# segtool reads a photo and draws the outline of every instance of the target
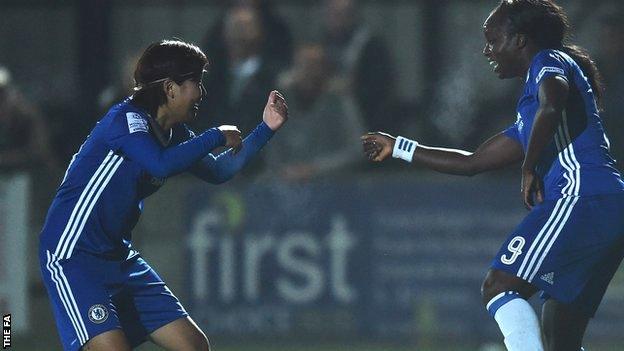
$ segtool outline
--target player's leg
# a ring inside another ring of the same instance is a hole
[[[552,250],[561,253],[556,261],[567,269],[559,270],[553,266],[542,268],[535,275],[541,282],[548,298],[542,307],[542,324],[545,346],[548,351],[573,350],[581,349],[583,337],[588,323],[600,304],[610,282],[621,263],[624,252],[624,219],[621,215],[624,210],[624,195],[604,195],[580,200],[570,216],[570,226],[563,228],[560,238],[554,243]],[[549,266],[548,257],[543,264]],[[554,297],[557,292],[560,298]]]
[[[123,331],[118,329],[119,330],[111,330],[98,335],[91,339],[82,347],[81,351],[106,351],[110,350],[123,351],[130,351],[131,348],[127,340]]]
[[[150,340],[159,346],[171,351],[207,351],[210,349],[207,337],[190,317],[185,317],[171,322],[166,325],[161,327],[149,335]]]
[[[85,345],[99,336],[112,331],[119,331],[121,327],[117,314],[113,312],[109,294],[105,282],[101,277],[111,277],[110,272],[114,270],[109,263],[88,255],[76,254],[69,259],[59,260],[51,251],[42,249],[40,253],[43,281],[46,287],[54,313],[58,329],[64,349],[73,351],[81,349]],[[108,345],[118,338],[103,337],[90,346],[101,344]],[[101,347],[98,349],[116,349],[125,350],[122,338],[122,342],[112,344],[120,347],[113,348]]]
[[[504,343],[509,351],[522,351],[526,350],[537,351],[543,350],[539,322],[536,313],[526,300],[538,290],[525,281],[513,275],[497,269],[491,269],[488,273],[482,286],[483,301],[490,314],[497,322],[504,337]]]
[[[127,278],[124,292],[115,296],[113,300],[125,312],[121,320],[131,345],[136,346],[146,340],[150,340],[159,346],[171,351],[194,351],[198,350],[205,351],[209,350],[209,344],[205,335],[187,313],[177,298],[144,259],[137,255],[127,261],[125,265],[124,274]]]
[[[583,337],[590,318],[587,314],[580,311],[572,305],[561,303],[551,298],[544,303],[542,310],[542,329],[544,337],[544,342],[545,350],[550,351],[556,351],[579,350],[581,349]]]
[[[497,269],[490,269],[487,273],[481,288],[482,296],[484,305],[486,305],[498,295],[505,292],[514,291],[518,293],[521,298],[527,299],[534,295],[537,291],[537,288],[518,277]]]
[[[543,350],[539,324],[536,313],[526,300],[538,290],[546,291],[559,301],[570,301],[578,290],[571,287],[573,277],[565,275],[560,269],[562,262],[566,262],[571,248],[575,248],[578,244],[572,229],[579,226],[578,219],[574,214],[580,210],[576,207],[579,197],[569,197],[556,200],[547,200],[534,207],[504,243],[492,263],[491,270],[486,278],[483,287],[483,298],[489,312],[496,320],[505,338],[505,343],[510,351],[521,350]]]

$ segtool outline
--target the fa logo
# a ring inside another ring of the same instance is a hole
[[[104,305],[98,304],[91,306],[88,312],[89,318],[92,322],[98,324],[102,323],[107,320],[108,316],[108,311],[107,309]]]

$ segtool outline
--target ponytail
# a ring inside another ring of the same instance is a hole
[[[605,90],[603,80],[595,62],[591,58],[585,49],[576,45],[563,45],[563,51],[571,57],[579,66],[583,72],[587,75],[594,94],[595,99],[600,111],[602,108],[602,99],[604,91]]]

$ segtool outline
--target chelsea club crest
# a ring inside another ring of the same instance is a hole
[[[107,320],[108,316],[108,311],[107,309],[104,305],[98,304],[91,306],[88,312],[89,319],[94,323],[98,324],[102,323]]]

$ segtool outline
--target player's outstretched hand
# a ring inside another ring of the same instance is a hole
[[[236,126],[228,125],[224,125],[217,127],[222,133],[226,140],[225,148],[233,148],[233,153],[237,153],[242,147],[242,138],[240,130]]]
[[[360,138],[362,141],[364,152],[369,160],[373,161],[378,162],[382,161],[392,154],[396,139],[395,137],[389,134],[382,132],[370,132]]]
[[[263,121],[274,131],[278,130],[288,119],[288,107],[284,98],[280,92],[274,90],[269,93],[268,100],[263,112]]]

